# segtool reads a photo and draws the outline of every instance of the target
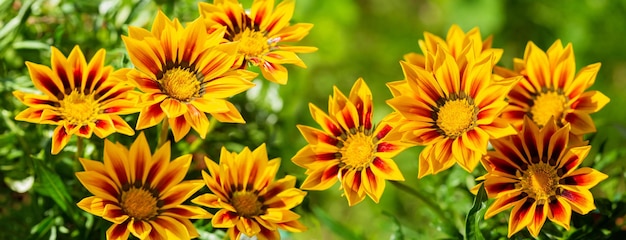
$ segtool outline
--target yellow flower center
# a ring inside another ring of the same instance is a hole
[[[552,166],[543,162],[530,164],[527,169],[523,172],[521,178],[520,176],[521,189],[531,197],[538,201],[538,204],[546,203],[552,196],[555,196],[558,188],[559,180],[555,166]]]
[[[535,96],[531,107],[528,113],[529,115],[536,124],[541,127],[545,126],[552,116],[554,116],[557,124],[560,124],[564,112],[567,108],[567,98],[563,94],[559,92],[551,91],[547,90],[542,92]]]
[[[343,141],[342,145],[339,151],[341,153],[340,166],[343,167],[347,166],[349,168],[360,170],[369,166],[374,157],[374,153],[376,152],[376,147],[371,136],[368,136],[362,132],[355,132],[357,133],[348,135],[347,139]]]
[[[201,88],[200,83],[202,82],[198,79],[197,74],[193,72],[186,68],[177,67],[168,70],[164,73],[162,78],[159,80],[162,90],[169,96],[175,99],[186,102],[193,100],[193,98],[198,96]]]
[[[248,28],[243,32],[238,34],[234,37],[233,41],[239,41],[238,52],[246,56],[246,58],[251,57],[258,57],[267,52],[268,52],[269,48],[268,40],[263,33],[256,31],[252,30]]]
[[[158,201],[156,197],[150,192],[142,188],[131,187],[127,191],[123,191],[121,195],[120,205],[122,209],[127,215],[136,219],[143,220],[149,219],[157,215],[158,208]]]
[[[470,130],[476,126],[478,110],[474,104],[472,99],[461,94],[462,98],[452,94],[451,98],[445,100],[445,102],[434,111],[436,115],[434,118],[438,132],[446,137],[454,139],[458,137],[462,134]]]
[[[262,215],[264,211],[263,210],[263,205],[259,198],[255,193],[244,191],[240,191],[233,193],[231,200],[232,205],[236,210],[238,215],[243,217],[250,218],[256,216]]]
[[[96,119],[96,117],[100,110],[100,107],[98,103],[91,94],[85,95],[75,90],[69,95],[65,96],[61,102],[60,100],[60,106],[59,110],[61,114],[69,123],[74,125],[81,126],[85,125],[90,122],[94,122]]]

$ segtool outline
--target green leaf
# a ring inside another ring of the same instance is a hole
[[[486,206],[485,202],[488,198],[483,184],[478,192],[475,197],[473,206],[470,210],[467,215],[466,222],[466,239],[471,240],[483,240],[485,239],[481,232],[479,227],[480,221],[483,216],[482,214],[477,214]]]
[[[53,199],[56,204],[65,212],[69,211],[68,210],[68,203],[72,202],[69,194],[64,184],[59,176],[54,172],[46,166],[36,161],[34,161],[39,184],[35,185],[35,190],[41,194],[49,197]]]
[[[55,221],[56,216],[50,215],[45,218],[40,222],[31,228],[31,231],[30,231],[32,239],[42,239],[44,235],[50,231],[54,224],[54,219]]]
[[[390,237],[389,239],[392,240],[403,240],[405,239],[404,235],[402,231],[402,227],[400,223],[397,218],[393,214],[386,211],[383,211],[383,214],[389,217],[393,220],[393,222],[396,227],[395,231],[394,232]]]
[[[350,230],[349,226],[346,226],[340,222],[335,220],[330,216],[322,209],[318,207],[313,207],[313,212],[323,225],[327,227],[338,236],[342,239],[363,239],[364,237],[358,235]]]

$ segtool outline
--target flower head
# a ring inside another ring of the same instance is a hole
[[[84,210],[114,223],[106,232],[107,239],[127,239],[130,233],[140,239],[165,239],[176,236],[182,239],[188,239],[199,236],[189,218],[208,218],[212,215],[198,206],[181,205],[184,201],[205,185],[201,180],[182,181],[190,165],[192,157],[190,154],[179,157],[170,162],[170,144],[166,143],[152,155],[145,136],[142,132],[129,149],[119,143],[115,144],[106,139],[104,149],[104,162],[85,159],[80,159],[85,171],[76,173],[77,177],[84,187],[94,195],[83,199],[77,205]]]
[[[515,59],[515,72],[500,69],[496,72],[501,75],[508,76],[520,75],[524,77],[508,94],[509,104],[501,116],[518,129],[522,129],[523,116],[527,116],[540,127],[546,125],[549,119],[554,117],[560,127],[569,122],[571,126],[571,134],[580,135],[597,131],[589,114],[600,110],[609,102],[609,98],[598,91],[585,91],[594,84],[601,63],[593,64],[585,67],[576,74],[576,69],[573,49],[571,44],[567,44],[564,48],[560,40],[557,40],[545,53],[532,42],[527,43],[524,59]]]
[[[29,62],[26,62],[30,75],[35,87],[44,94],[34,94],[17,91],[13,92],[14,96],[29,107],[15,116],[18,120],[44,124],[59,125],[55,128],[52,138],[52,154],[57,154],[68,142],[72,134],[89,139],[94,132],[99,138],[104,138],[112,133],[117,132],[133,136],[134,131],[119,115],[132,113],[138,111],[135,107],[137,98],[132,85],[125,84],[125,70],[113,71],[112,67],[104,65],[105,57],[105,49],[98,50],[88,64],[79,46],[75,46],[67,58],[55,47],[51,47],[51,67]]]
[[[279,229],[295,232],[300,232],[307,229],[298,220],[300,216],[289,209],[302,203],[306,193],[295,187],[296,177],[288,175],[281,179],[275,181],[274,179],[280,165],[280,158],[268,160],[265,143],[252,152],[246,147],[239,154],[222,149],[219,164],[207,158],[205,160],[209,172],[202,171],[203,179],[211,192],[197,197],[192,202],[200,205],[219,209],[212,220],[212,226],[218,228],[228,228],[229,239],[240,239],[245,235],[249,237],[256,236],[257,239],[280,239]]]
[[[492,37],[490,36],[483,41],[481,35],[479,28],[475,27],[466,33],[457,25],[455,24],[450,27],[445,40],[431,33],[427,32],[424,33],[424,40],[419,40],[419,45],[424,55],[416,53],[409,53],[404,55],[404,59],[408,62],[431,71],[433,62],[432,59],[428,61],[431,64],[426,65],[428,55],[427,52],[436,53],[438,48],[443,48],[450,53],[460,66],[464,66],[467,62],[466,55],[470,49],[473,55],[477,58],[488,55],[493,55],[494,59],[493,64],[497,63],[500,59],[503,53],[503,49],[491,48],[492,42]]]
[[[176,141],[182,139],[192,127],[203,139],[208,131],[209,123],[206,113],[210,114],[219,121],[243,123],[244,120],[234,105],[224,99],[251,88],[254,84],[249,81],[256,75],[251,72],[232,68],[237,48],[237,44],[220,44],[225,30],[222,28],[208,34],[203,21],[199,19],[183,27],[176,18],[172,21],[159,11],[154,21],[151,31],[134,27],[129,27],[129,36],[122,36],[131,60],[137,69],[130,70],[129,77],[143,93],[141,100],[143,108],[139,115],[136,128],[141,129],[148,128],[157,124],[167,117]]]
[[[418,144],[426,146],[419,155],[419,170],[418,177],[422,177],[428,174],[435,174],[450,167],[456,162],[467,171],[472,171],[486,152],[489,139],[514,134],[515,130],[507,123],[498,117],[501,112],[506,106],[505,95],[518,79],[516,78],[494,80],[492,73],[493,62],[495,58],[491,55],[483,55],[479,58],[474,58],[474,54],[465,54],[466,61],[465,70],[461,71],[458,61],[444,48],[438,48],[436,53],[427,52],[427,65],[432,65],[431,71],[409,63],[401,62],[406,80],[388,84],[394,96],[388,103],[402,118],[399,123],[401,132],[405,132],[408,138]],[[468,45],[466,52],[473,52],[472,45]]]
[[[571,210],[584,215],[595,208],[593,197],[589,189],[608,177],[604,174],[588,167],[577,169],[589,152],[591,146],[571,146],[569,137],[570,125],[558,127],[554,120],[550,119],[541,130],[530,118],[524,118],[523,129],[516,135],[510,136],[492,141],[494,151],[489,151],[482,163],[488,172],[484,177],[484,185],[489,198],[496,198],[495,202],[490,206],[485,214],[485,219],[512,207],[509,222],[509,237],[525,227],[536,237],[547,218],[569,230]]]
[[[237,65],[246,68],[248,64],[259,66],[264,77],[270,81],[286,85],[288,78],[288,71],[282,64],[293,64],[300,67],[307,67],[295,53],[305,53],[317,51],[316,47],[294,46],[283,45],[283,43],[299,41],[307,35],[313,24],[305,23],[289,24],[294,11],[295,1],[291,0],[285,0],[281,2],[274,8],[274,0],[254,0],[250,12],[246,11],[237,0],[215,0],[213,4],[199,2],[200,13],[207,23],[208,31],[212,31],[216,28],[228,27],[224,38],[224,42],[241,42],[238,52]]]
[[[385,188],[385,180],[404,181],[403,176],[392,158],[409,145],[402,143],[402,135],[396,132],[396,127],[389,122],[393,116],[389,116],[376,125],[372,123],[373,108],[371,91],[362,79],[358,79],[355,83],[348,98],[335,87],[334,94],[329,100],[329,110],[327,114],[313,104],[309,105],[311,113],[315,121],[321,126],[323,130],[301,125],[297,126],[308,143],[291,160],[296,164],[307,169],[306,173],[308,176],[301,186],[303,189],[318,190],[324,190],[329,188],[339,180],[346,196],[350,207],[362,201],[367,194],[373,201],[378,202]]]

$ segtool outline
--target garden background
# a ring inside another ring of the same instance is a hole
[[[218,160],[221,146],[238,153],[244,146],[255,148],[265,142],[270,156],[283,159],[279,176],[286,174],[298,176],[299,185],[305,176],[304,171],[289,160],[306,144],[295,124],[317,126],[308,112],[309,101],[325,109],[333,84],[346,93],[358,77],[363,77],[373,92],[375,123],[392,110],[384,101],[392,97],[385,83],[403,79],[399,62],[407,52],[420,52],[417,42],[425,31],[444,37],[452,24],[458,24],[465,31],[478,26],[484,38],[493,34],[493,47],[505,49],[498,66],[511,67],[513,57],[522,58],[527,41],[532,41],[545,50],[557,39],[573,44],[578,69],[596,62],[603,63],[592,90],[600,90],[612,101],[598,113],[592,114],[598,132],[587,136],[593,148],[582,166],[592,166],[610,177],[592,189],[598,210],[584,216],[573,213],[573,228],[567,232],[547,221],[539,237],[581,239],[626,230],[625,178],[626,174],[626,98],[622,94],[626,89],[626,45],[623,40],[626,23],[626,1],[591,0],[583,1],[523,1],[475,0],[467,1],[441,0],[426,1],[404,0],[297,0],[293,22],[314,23],[314,27],[300,45],[320,48],[317,52],[299,55],[309,68],[303,69],[289,65],[289,83],[280,85],[263,80],[255,80],[257,87],[234,97],[231,101],[239,107],[247,124],[212,123],[212,129],[203,142],[193,132],[183,141],[173,144],[173,157],[192,152],[197,155],[188,178],[198,178],[202,168],[202,155]],[[85,239],[102,236],[110,223],[80,210],[75,203],[89,194],[76,179],[74,172],[82,169],[75,158],[75,136],[59,155],[50,155],[52,126],[14,121],[15,114],[26,108],[11,93],[15,90],[33,89],[24,61],[49,65],[51,45],[67,54],[78,44],[89,59],[100,47],[107,50],[107,63],[117,67],[127,67],[131,65],[120,36],[127,35],[128,26],[149,27],[159,8],[171,18],[178,17],[183,23],[198,17],[197,1],[137,0],[110,0],[106,1],[60,0],[44,1],[0,0],[0,179],[0,239]],[[465,231],[465,217],[472,206],[474,197],[468,190],[475,185],[474,178],[485,172],[480,166],[471,175],[457,166],[436,175],[417,180],[417,157],[421,148],[413,147],[394,158],[406,180],[404,184],[417,191],[411,194],[388,183],[379,205],[368,199],[350,208],[337,186],[325,191],[310,191],[302,204],[294,210],[302,215],[302,222],[309,228],[307,232],[283,235],[293,239],[408,239],[457,238]],[[506,237],[508,213],[480,222],[480,229],[488,239]],[[93,137],[85,144],[86,156],[101,160],[103,140]],[[209,239],[210,220],[196,222],[203,239]],[[135,138],[113,133],[108,139],[129,145]],[[144,130],[154,150],[157,127]],[[134,127],[135,114],[124,117]],[[525,229],[515,237],[531,237]],[[28,188],[28,179],[34,180],[33,188]],[[242,0],[243,6],[250,6],[251,1]]]

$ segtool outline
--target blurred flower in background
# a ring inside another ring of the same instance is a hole
[[[305,69],[306,65],[295,53],[308,53],[316,51],[316,47],[283,45],[282,43],[297,42],[303,39],[314,25],[309,23],[298,23],[291,25],[290,21],[293,15],[295,4],[295,0],[283,0],[274,8],[274,0],[254,0],[251,9],[245,10],[240,2],[236,0],[216,0],[212,3],[199,2],[200,13],[207,23],[208,31],[212,32],[223,27],[228,27],[224,38],[226,42],[240,42],[236,64],[242,68],[248,68],[248,65],[258,66],[261,70],[263,77],[270,81],[282,84],[286,84],[288,80],[288,71],[282,64],[293,64]]]

